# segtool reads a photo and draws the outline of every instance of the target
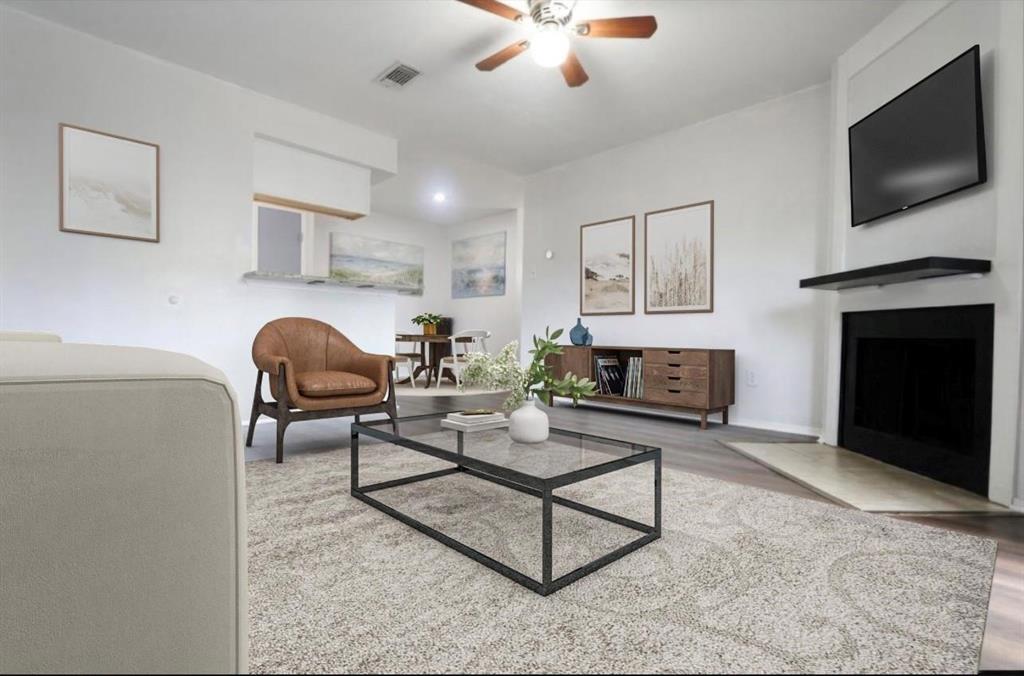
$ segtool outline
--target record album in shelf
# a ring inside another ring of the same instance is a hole
[[[597,391],[601,394],[612,394],[621,396],[626,386],[626,380],[617,356],[604,356],[594,357],[594,372],[597,383]]]

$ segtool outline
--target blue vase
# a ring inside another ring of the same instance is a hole
[[[569,335],[572,344],[580,346],[592,344],[592,337],[589,332],[588,328],[583,326],[581,322],[581,318],[577,318],[577,324],[570,330]]]

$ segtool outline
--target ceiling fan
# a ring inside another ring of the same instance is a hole
[[[574,24],[572,15],[576,0],[529,0],[529,15],[496,0],[458,0],[461,2],[510,20],[529,25],[533,35],[508,46],[477,63],[476,68],[482,71],[491,71],[529,49],[537,64],[546,67],[559,66],[568,87],[577,87],[588,81],[589,77],[583,68],[570,44],[569,36],[596,38],[649,38],[657,30],[657,23],[654,16],[645,16],[593,19]]]

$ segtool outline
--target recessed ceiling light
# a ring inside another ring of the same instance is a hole
[[[442,203],[446,201],[446,194],[443,192],[435,192],[433,196],[433,201],[436,203]]]

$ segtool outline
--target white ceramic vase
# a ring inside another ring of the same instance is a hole
[[[509,434],[512,440],[519,443],[537,443],[547,440],[549,433],[549,423],[547,414],[536,406],[536,400],[531,398],[523,402],[521,406],[510,414],[509,421]]]

